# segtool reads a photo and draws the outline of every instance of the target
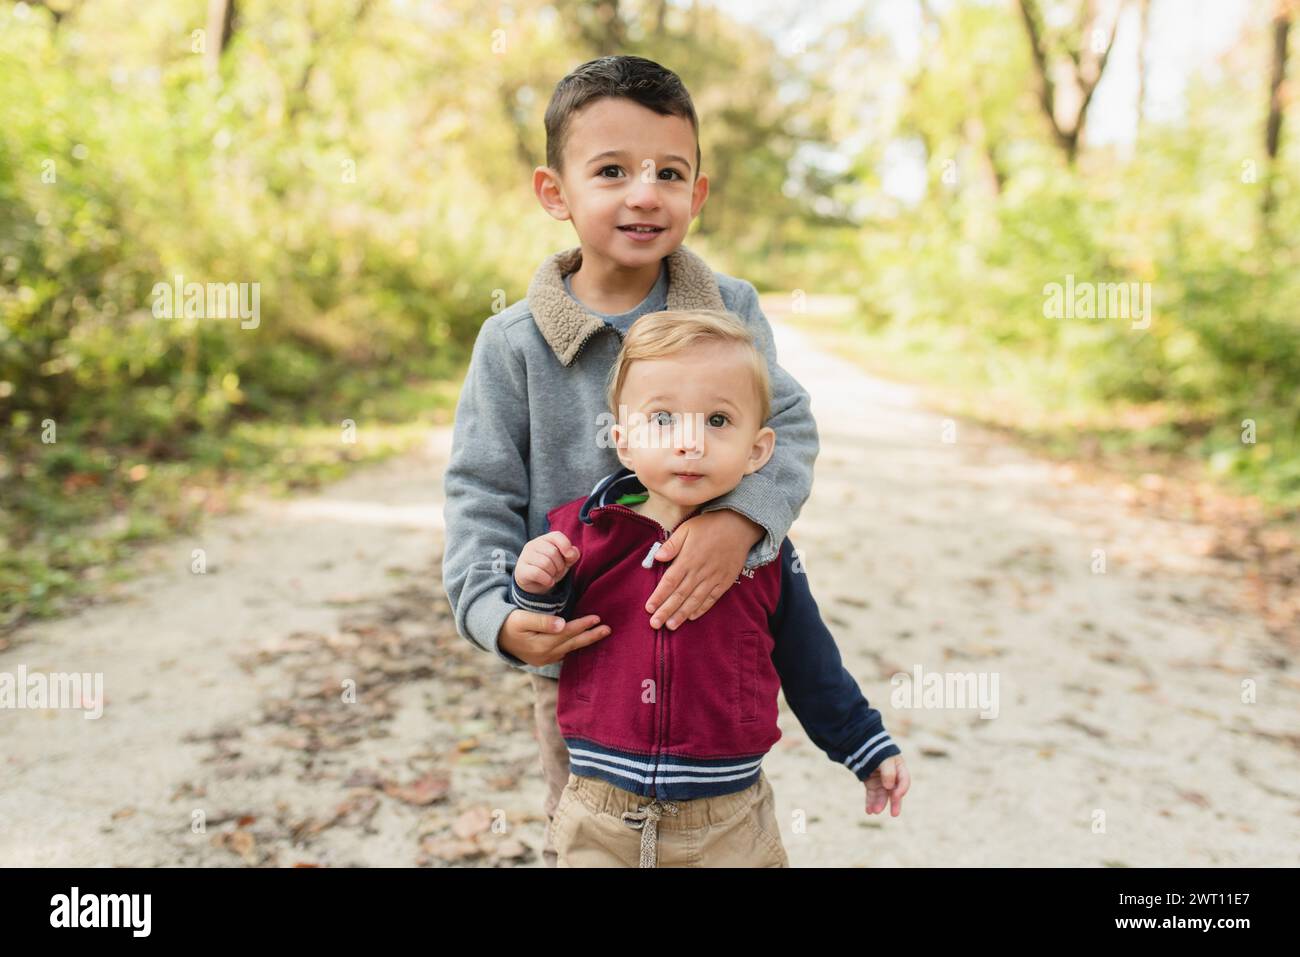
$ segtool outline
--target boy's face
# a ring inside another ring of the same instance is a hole
[[[616,267],[635,269],[655,264],[678,247],[708,195],[708,180],[694,168],[697,143],[691,123],[683,117],[661,115],[626,98],[606,97],[587,104],[572,117],[564,153],[565,171],[562,176],[548,167],[536,168],[533,184],[540,202],[556,220],[572,219],[585,253]],[[663,228],[654,234],[636,235],[620,228],[638,222]]]
[[[771,458],[776,433],[759,421],[758,401],[750,370],[738,345],[715,341],[663,358],[634,361],[628,370],[620,398],[619,423],[610,427],[621,463],[634,471],[644,486],[680,506],[693,507],[733,490],[746,475],[759,469]],[[694,473],[699,477],[689,478],[681,473]]]

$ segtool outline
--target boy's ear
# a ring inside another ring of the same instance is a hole
[[[745,474],[750,474],[762,468],[768,461],[773,454],[776,437],[775,431],[771,428],[765,426],[759,430],[755,437],[751,450]]]
[[[696,181],[693,187],[692,198],[692,209],[691,216],[692,220],[698,215],[707,198],[709,190],[709,181],[707,175],[701,172],[697,177]]]
[[[558,172],[548,166],[539,166],[533,172],[533,188],[539,202],[549,215],[560,221],[570,220],[571,216],[562,192],[561,178]]]

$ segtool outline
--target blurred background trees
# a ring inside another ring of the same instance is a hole
[[[640,53],[679,71],[696,100],[711,195],[688,241],[715,265],[764,289],[855,296],[849,332],[871,343],[882,372],[954,382],[1019,426],[1099,436],[1116,447],[1179,453],[1282,505],[1300,500],[1300,220],[1292,38],[1297,0],[1223,0],[1241,12],[1219,53],[1188,70],[1178,110],[1152,113],[1151,44],[1196,15],[1191,0],[896,0],[767,6],[670,0],[525,0],[503,5],[408,0],[4,0],[0,5],[0,443],[0,608],[33,607],[34,596],[103,558],[78,530],[99,516],[173,495],[199,462],[223,475],[246,458],[284,468],[290,427],[407,415],[423,404],[449,410],[456,380],[484,317],[521,297],[541,258],[577,242],[571,228],[542,214],[531,193],[530,171],[544,161],[543,111],[555,83],[573,66],[605,53]],[[1152,283],[1155,317],[1144,331],[1124,321],[1047,319],[1043,287],[1070,274],[1080,281]],[[261,324],[152,316],[151,288],[180,274],[187,281],[260,283]],[[1103,95],[1118,62],[1137,77],[1135,103]],[[1133,115],[1129,140],[1093,136],[1121,108]],[[254,424],[272,425],[257,451],[240,437]],[[125,537],[166,530],[132,522]],[[1242,442],[1243,420],[1257,424],[1256,442]],[[58,442],[40,441],[46,422],[56,423]]]

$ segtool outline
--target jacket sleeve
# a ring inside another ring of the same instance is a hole
[[[864,782],[883,760],[902,753],[885,730],[880,712],[869,704],[852,675],[844,668],[836,643],[821,618],[793,544],[787,537],[780,546],[781,594],[769,623],[774,637],[773,660],[787,701],[812,741],[834,762],[842,763]]]
[[[502,326],[492,318],[485,322],[475,342],[455,413],[451,453],[444,481],[445,546],[442,569],[443,581],[459,634],[483,650],[492,652],[513,666],[528,668],[523,661],[499,650],[498,633],[507,616],[517,607],[509,596],[514,562],[527,539],[529,413],[526,371],[521,357],[511,348]]]
[[[743,318],[767,359],[772,395],[772,414],[765,424],[776,432],[776,440],[772,455],[762,468],[743,477],[736,488],[702,507],[702,513],[728,507],[764,527],[766,534],[751,548],[745,567],[752,568],[767,564],[777,559],[780,544],[800,512],[811,491],[815,461],[819,451],[819,439],[808,392],[778,364],[772,331],[758,304],[758,295],[752,284],[743,281],[741,297],[732,310]]]
[[[534,593],[520,587],[516,581],[512,572],[510,580],[510,596],[513,603],[521,609],[560,616],[567,620],[576,601],[576,597],[572,585],[581,556],[550,592]],[[548,514],[545,531],[550,531],[551,526]],[[502,652],[509,658],[514,657]]]

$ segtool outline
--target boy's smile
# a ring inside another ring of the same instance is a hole
[[[563,173],[541,166],[534,172],[534,189],[545,210],[558,220],[572,219],[582,247],[582,265],[569,279],[574,293],[584,303],[603,312],[623,312],[640,302],[658,279],[663,258],[678,248],[708,195],[708,179],[692,166],[697,149],[695,131],[687,118],[661,114],[623,97],[606,97],[590,103],[573,116],[564,151]]]

